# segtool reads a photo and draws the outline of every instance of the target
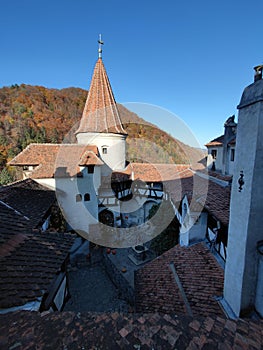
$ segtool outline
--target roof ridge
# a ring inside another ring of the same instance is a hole
[[[15,209],[11,206],[4,202],[5,201],[0,200],[0,203],[9,209],[13,210],[16,214],[21,216],[27,220],[30,221],[30,219],[26,216],[22,214],[22,213]]]

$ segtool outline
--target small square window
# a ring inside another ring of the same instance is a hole
[[[107,147],[102,147],[102,152],[103,154],[107,154]]]
[[[94,165],[89,165],[88,168],[88,172],[89,174],[93,174],[94,172]]]

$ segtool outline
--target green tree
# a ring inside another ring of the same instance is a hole
[[[148,219],[152,218],[153,221],[158,220],[160,215],[157,215],[158,219],[155,219],[155,215],[158,210],[162,210],[162,219],[165,223],[167,220],[167,226],[161,233],[151,240],[151,244],[150,246],[155,252],[158,256],[162,254],[173,247],[178,243],[179,238],[180,224],[176,216],[174,216],[174,209],[169,201],[163,201],[162,206],[158,205],[153,205],[149,212]],[[171,222],[169,222],[171,217],[173,218]],[[157,225],[158,228],[158,222]]]
[[[0,185],[6,185],[14,181],[14,179],[12,175],[10,173],[6,167],[4,167],[0,173]]]

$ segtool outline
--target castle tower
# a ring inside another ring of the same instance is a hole
[[[237,131],[235,167],[234,171],[231,196],[229,232],[228,237],[228,254],[225,271],[224,298],[237,316],[241,316],[249,312],[255,308],[260,312],[259,308],[263,307],[263,281],[262,260],[259,247],[263,238],[262,218],[263,210],[263,196],[262,185],[263,163],[263,89],[262,70],[263,66],[255,67],[256,73],[254,83],[245,88],[240,103],[238,107],[239,111]]]
[[[101,37],[99,41],[99,56],[95,66],[85,106],[78,130],[76,132],[77,140],[79,144],[93,144],[97,146],[101,157],[103,160],[111,169],[118,170],[124,169],[126,165],[126,140],[127,134],[123,128],[117,106],[108,77],[102,60],[102,44]]]

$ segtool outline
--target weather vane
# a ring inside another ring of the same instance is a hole
[[[99,47],[98,51],[99,55],[99,58],[103,57],[102,56],[102,45],[105,43],[102,41],[102,37],[100,33],[99,35],[99,41],[98,39]]]

